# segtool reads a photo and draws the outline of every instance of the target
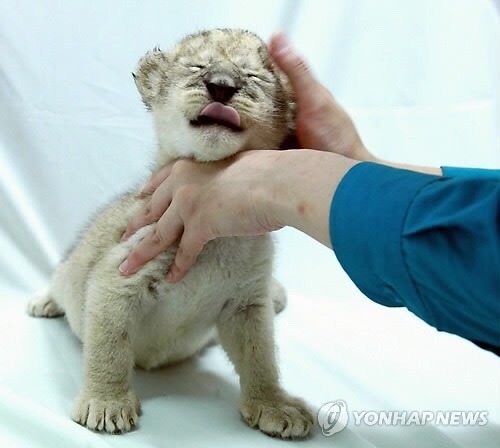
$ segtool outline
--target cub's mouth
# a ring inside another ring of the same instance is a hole
[[[209,103],[205,108],[204,107],[196,119],[190,121],[190,125],[197,127],[211,126],[215,125],[224,127],[236,132],[242,132],[241,121],[239,113],[234,108],[218,102]]]

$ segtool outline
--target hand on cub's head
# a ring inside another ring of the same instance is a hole
[[[268,46],[270,54],[280,69],[285,73],[289,80],[295,97],[296,107],[296,132],[298,141],[301,147],[332,152],[357,160],[366,160],[369,156],[350,117],[335,99],[329,90],[319,82],[305,62],[292,46],[284,34],[278,33],[272,36]]]

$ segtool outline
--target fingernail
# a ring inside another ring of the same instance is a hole
[[[174,279],[174,273],[173,275],[172,271],[169,271],[166,276],[166,280],[170,283],[172,283]]]
[[[283,33],[279,33],[276,35],[275,46],[275,52],[277,55],[281,55],[291,50],[291,45],[290,41],[287,36]]]
[[[127,240],[128,237],[126,233],[124,234],[122,235],[124,236],[122,236],[120,241],[122,242]]]
[[[124,274],[128,274],[128,271],[129,263],[127,259],[120,265],[119,269],[120,273]]]

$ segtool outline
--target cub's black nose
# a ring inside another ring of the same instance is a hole
[[[222,80],[216,81],[208,80],[204,80],[204,83],[212,99],[217,102],[226,103],[232,98],[239,89],[234,83],[227,82]]]

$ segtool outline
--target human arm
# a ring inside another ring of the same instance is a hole
[[[243,153],[219,166],[182,160],[157,190],[158,204],[171,201],[167,218],[170,225],[158,224],[155,235],[142,241],[130,255],[132,272],[181,235],[185,245],[178,255],[168,280],[176,282],[183,277],[206,242],[218,236],[260,234],[289,225],[298,229],[333,249],[346,273],[367,297],[385,306],[404,306],[435,328],[462,336],[494,351],[500,347],[500,253],[499,234],[500,174],[492,170],[460,177],[436,176],[368,162],[361,163],[329,152],[299,151],[258,151]],[[180,201],[177,208],[175,197]]]
[[[438,177],[371,163],[360,163],[345,176],[333,199],[330,217],[330,232],[333,248],[343,268],[360,290],[369,298],[386,306],[404,306],[435,328],[462,336],[482,346],[500,347],[500,222],[497,217],[500,212],[500,172],[496,170],[478,170],[459,169],[461,175],[454,169],[450,169],[450,175]]]
[[[273,226],[259,227],[255,219],[255,207],[253,202],[249,201],[247,191],[255,192],[256,186],[277,189],[276,185],[271,186],[263,180],[281,178],[286,174],[292,185],[287,185],[288,191],[300,190],[292,195],[292,200],[307,192],[310,185],[326,176],[335,186],[340,181],[340,177],[335,180],[336,163],[331,175],[327,169],[334,157],[321,155],[317,150],[308,155],[299,156],[316,161],[314,169],[310,167],[308,177],[304,178],[303,172],[296,173],[287,164],[299,158],[295,155],[280,156],[281,165],[263,169],[269,159],[264,157],[265,152],[260,152],[261,163],[253,156],[240,156],[210,165],[199,166],[189,161],[178,162],[176,166],[184,166],[186,173],[182,176],[169,176],[172,166],[167,167],[155,174],[146,189],[152,195],[149,211],[138,216],[129,224],[126,234],[128,236],[142,226],[158,221],[155,238],[145,240],[128,256],[127,265],[122,266],[122,273],[129,274],[135,272],[140,266],[164,250],[186,231],[170,275],[171,280],[180,279],[186,272],[187,267],[192,265],[203,244],[213,237],[235,234],[234,225],[242,235],[243,225],[242,220],[248,220],[253,232],[271,230]],[[350,117],[336,101],[328,90],[318,82],[302,59],[291,47],[283,34],[276,34],[271,40],[269,49],[275,61],[288,77],[296,96],[297,107],[296,120],[297,136],[302,147],[316,149],[332,155],[346,155],[347,159],[337,157],[339,167],[346,165],[352,166],[358,161],[374,160],[374,156],[366,149]],[[194,224],[190,218],[190,228],[184,225],[193,206],[208,208],[215,197],[223,205],[232,204],[240,211],[242,206],[251,207],[236,214],[232,213],[233,207],[227,209],[228,214],[224,223],[203,220]],[[181,197],[193,190],[193,185],[200,185],[207,179],[217,179],[215,193],[206,201],[190,198],[176,201],[174,208],[171,204],[174,190],[180,188]],[[294,216],[289,212],[286,220],[282,217],[279,225],[293,225],[304,228],[306,232],[325,244],[330,245],[325,230],[315,228],[326,224],[326,219],[318,219],[306,227],[301,216]],[[333,196],[334,190],[322,191],[317,185],[304,201],[311,201]],[[217,170],[223,168],[224,176],[217,177]],[[238,164],[232,168],[228,165],[236,160]],[[273,197],[268,191],[262,194],[266,197]],[[311,205],[311,210],[318,210],[318,206]],[[244,173],[241,168],[249,165]],[[189,179],[191,191],[186,183]],[[266,174],[271,170],[275,171],[270,175]],[[323,164],[323,158],[329,162]],[[244,178],[247,183],[244,190]],[[267,217],[272,221],[275,217]]]
[[[338,185],[346,173],[359,162],[332,153],[317,151],[290,150],[286,151],[254,151],[241,153],[230,159],[211,164],[182,160],[166,168],[161,174],[166,177],[153,194],[148,214],[139,216],[132,224],[129,233],[147,223],[158,220],[155,233],[138,244],[127,259],[127,264],[121,267],[121,272],[127,275],[134,273],[145,263],[179,240],[176,258],[167,277],[171,282],[180,281],[194,263],[198,254],[207,242],[217,237],[253,235],[265,233],[286,226],[295,227],[331,248],[329,232],[329,214],[332,198]],[[165,203],[168,207],[165,213]]]

